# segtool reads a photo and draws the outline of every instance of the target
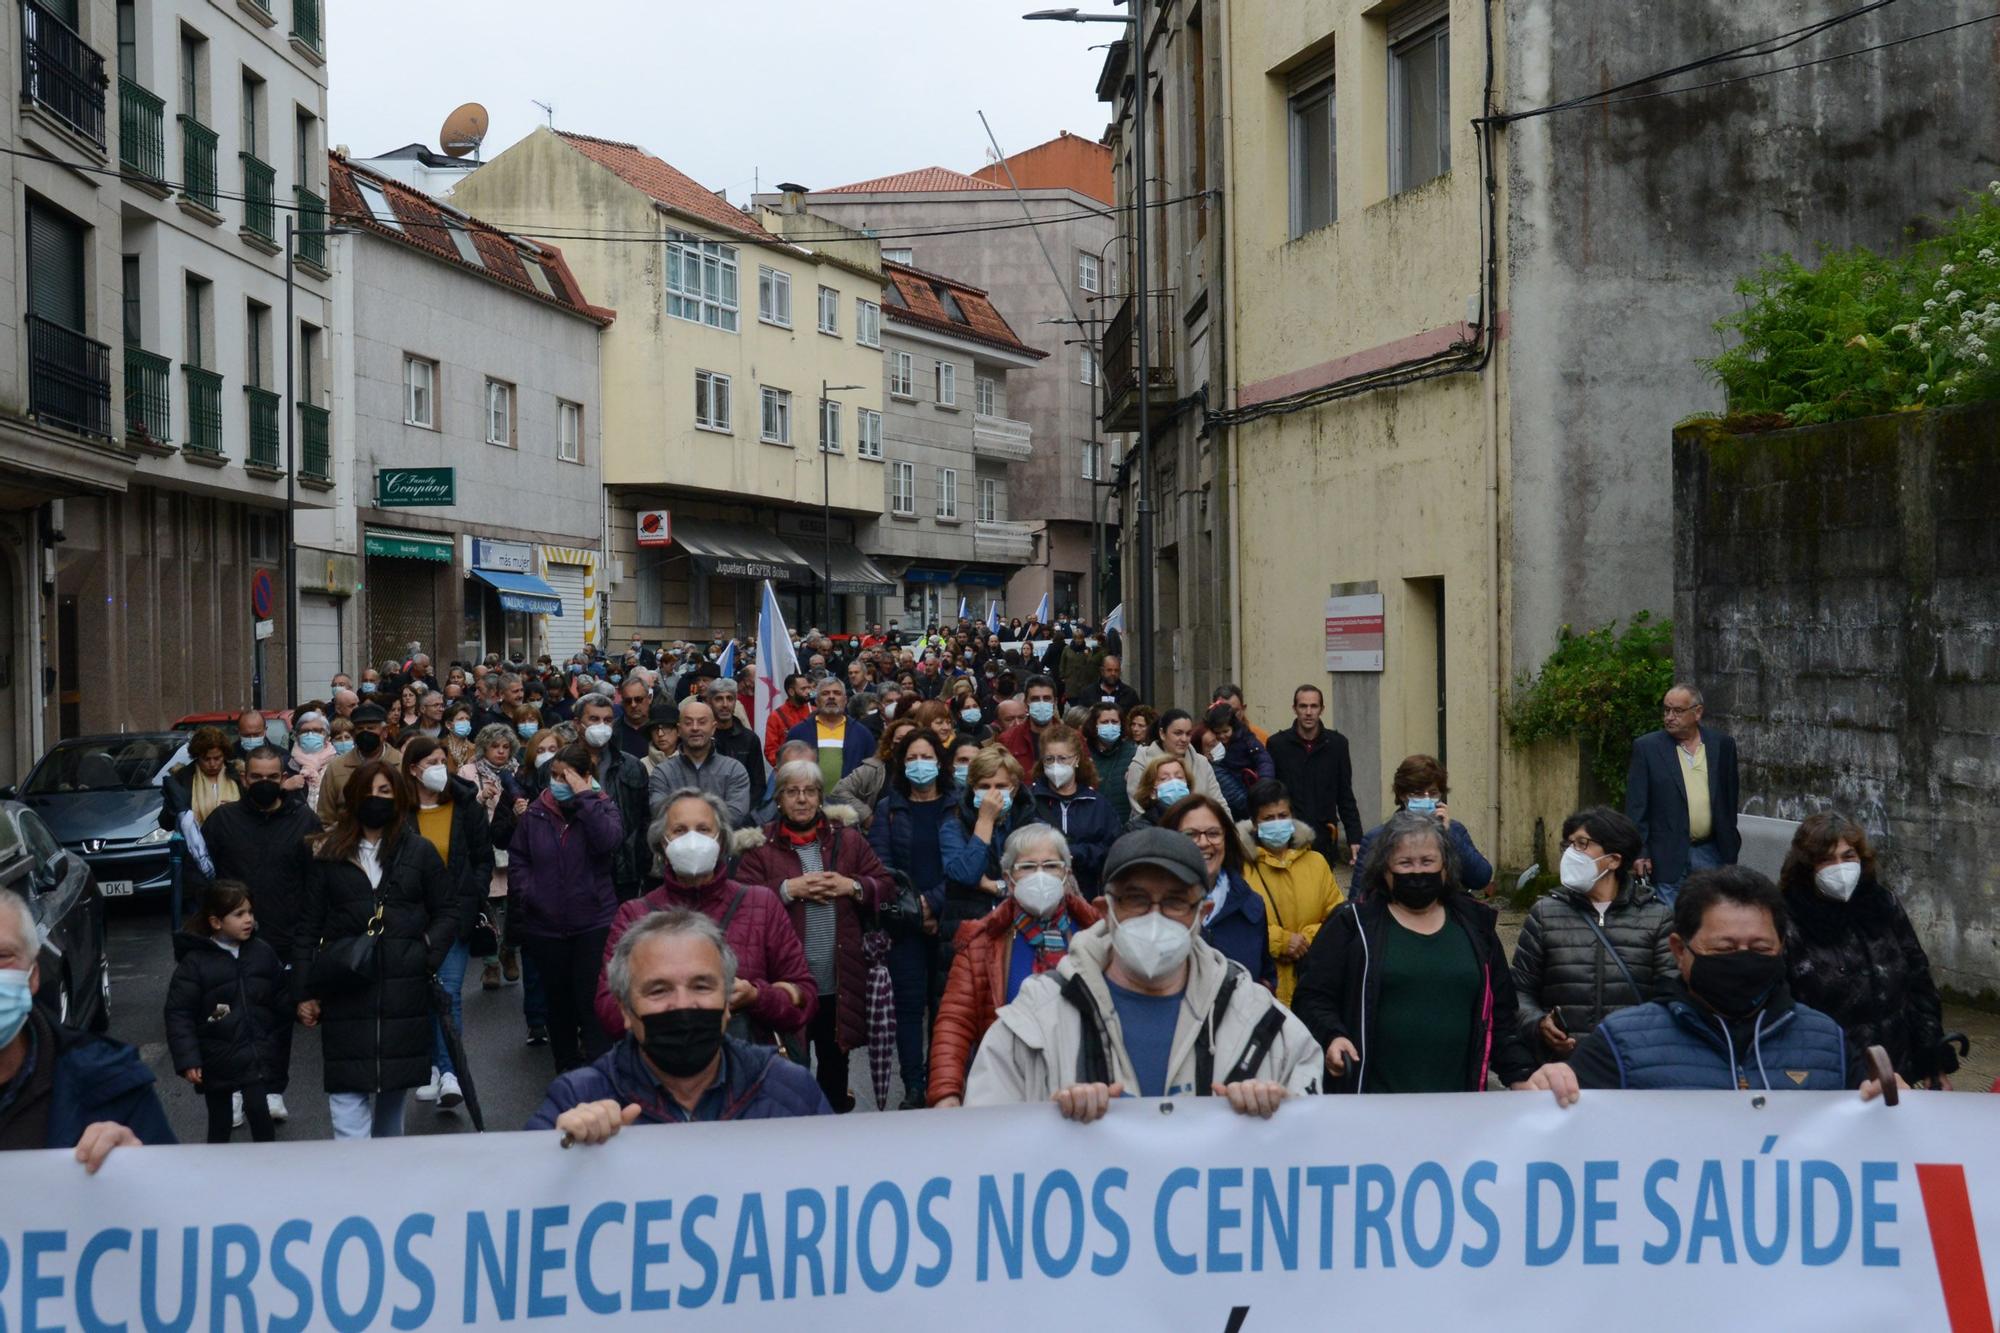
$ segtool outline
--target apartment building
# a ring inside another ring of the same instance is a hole
[[[1023,343],[983,290],[905,265],[884,263],[883,338],[887,399],[884,412],[886,491],[880,520],[863,528],[862,547],[901,591],[878,620],[899,615],[906,626],[951,620],[962,602],[976,619],[995,604],[1005,613],[1008,584],[1033,557],[1039,524],[1017,518],[1021,478],[1033,469],[1036,446],[1031,423],[1011,416],[1011,380],[1032,370],[1047,355]]]
[[[860,530],[881,515],[884,494],[882,275],[878,246],[867,237],[805,212],[798,194],[746,212],[633,143],[541,128],[474,171],[453,190],[452,204],[556,239],[582,288],[621,316],[603,335],[603,480],[608,491],[609,617],[613,639],[706,637],[753,633],[763,579],[778,587],[790,624],[851,628],[878,610],[897,587],[860,551]]]
[[[0,605],[0,713],[11,742],[0,748],[0,773],[16,773],[54,738],[83,732],[157,727],[190,710],[245,707],[259,691],[267,704],[281,703],[293,633],[281,605],[263,605],[260,574],[282,586],[287,496],[306,509],[328,503],[324,137],[326,51],[319,0],[18,0],[6,22],[16,58],[0,64],[11,96],[0,175],[8,191],[0,225],[12,257],[0,302],[0,545],[5,566]],[[288,219],[297,228],[289,269],[284,238]]]

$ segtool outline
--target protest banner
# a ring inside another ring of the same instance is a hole
[[[1978,1238],[2000,1236],[2000,1157],[1993,1101],[1971,1095],[1913,1094],[1895,1109],[1845,1094],[1592,1093],[1566,1111],[1542,1094],[1301,1099],[1262,1123],[1212,1100],[1122,1101],[1097,1125],[1068,1125],[1046,1106],[630,1129],[605,1148],[560,1149],[555,1133],[118,1151],[94,1179],[64,1153],[9,1153],[0,1194],[0,1325],[12,1330],[596,1327],[713,1330],[1031,1329],[1175,1330],[1516,1327],[1695,1332],[1742,1327],[1994,1329]]]

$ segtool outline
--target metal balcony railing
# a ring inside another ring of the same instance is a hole
[[[171,442],[170,362],[168,358],[128,345],[125,349],[125,396],[127,439],[154,445],[164,445]]]
[[[98,146],[105,145],[106,97],[103,58],[65,21],[36,0],[21,0],[22,98],[45,109]]]
[[[109,346],[49,320],[32,315],[27,318],[30,349],[30,409],[38,420],[94,435],[111,436],[111,386]]]
[[[1177,381],[1173,339],[1175,316],[1173,293],[1157,292],[1147,296],[1148,383],[1142,387],[1138,381],[1138,346],[1136,334],[1136,295],[1125,296],[1106,329],[1100,366],[1105,423],[1114,430],[1135,429],[1139,401],[1170,400],[1177,394]]]
[[[217,457],[222,457],[222,418],[221,405],[222,375],[197,366],[183,364],[182,368],[187,387],[189,428],[185,451]]]
[[[276,392],[258,387],[245,385],[248,414],[249,436],[247,463],[266,468],[281,468],[280,453],[280,429],[281,397]]]
[[[323,53],[320,4],[318,0],[293,0],[291,36],[317,53]]]
[[[164,102],[132,79],[121,76],[119,81],[120,103],[120,162],[124,169],[152,180],[164,181],[168,170],[164,133]]]
[[[318,195],[302,186],[294,188],[297,204],[297,259],[324,268],[326,255],[325,236],[327,213],[325,201]]]
[[[1029,422],[977,413],[974,419],[974,451],[980,455],[1014,461],[1026,460],[1032,456],[1032,426]]]
[[[218,211],[217,147],[218,137],[215,131],[203,125],[191,115],[182,114],[178,117],[183,137],[183,169],[182,194],[191,201],[211,211]]]
[[[244,227],[255,235],[275,244],[276,238],[274,193],[275,169],[248,153],[239,153],[243,179],[244,207]]]
[[[330,412],[326,409],[313,404],[298,404],[300,419],[300,475],[306,479],[330,481]]]

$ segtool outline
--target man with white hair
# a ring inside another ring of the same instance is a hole
[[[831,1114],[831,1108],[808,1070],[785,1058],[778,1047],[752,1044],[727,1036],[728,1000],[736,983],[737,961],[720,927],[706,914],[687,908],[676,908],[648,913],[620,937],[605,966],[605,984],[618,1003],[627,1031],[607,1054],[556,1079],[527,1129],[558,1129],[567,1143],[602,1144],[633,1123],[689,1123]]]
[[[154,1089],[154,1077],[131,1046],[55,1024],[34,1005],[33,996],[40,980],[40,931],[28,902],[10,889],[0,889],[0,1150],[74,1148],[77,1160],[93,1175],[116,1148],[177,1142]]]

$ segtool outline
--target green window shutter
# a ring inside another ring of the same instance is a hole
[[[85,332],[84,267],[83,230],[57,211],[32,202],[28,209],[28,313],[76,332]]]

